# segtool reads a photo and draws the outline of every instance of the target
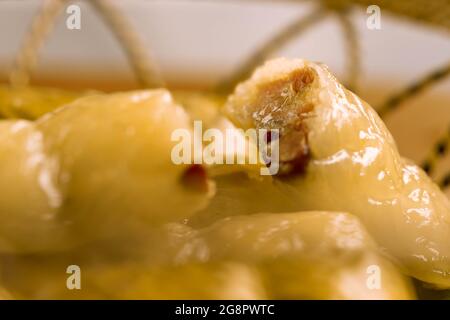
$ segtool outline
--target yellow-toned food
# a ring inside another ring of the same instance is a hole
[[[172,92],[173,97],[176,102],[183,106],[183,107],[189,115],[192,121],[202,121],[205,128],[215,128],[223,130],[230,127],[234,127],[230,121],[219,112],[226,100],[225,96],[218,95],[210,93],[198,91],[183,91],[179,90]]]
[[[208,264],[191,264],[180,266],[156,267],[147,267],[137,264],[120,264],[111,268],[99,269],[89,275],[92,287],[108,294],[109,298],[119,299],[265,299],[267,296],[258,270],[243,264],[227,262]]]
[[[84,95],[93,94],[93,92],[75,92],[52,88],[40,87],[14,87],[2,85],[0,87],[0,118],[19,118],[31,120],[34,120],[43,115],[54,110],[63,105],[67,104]]]
[[[30,249],[49,248],[58,249],[65,246],[69,243],[70,236],[69,225],[60,220],[57,212],[63,201],[63,196],[56,182],[57,168],[58,164],[56,159],[51,159],[45,151],[43,134],[38,130],[33,122],[23,120],[15,121],[0,121],[0,188],[1,192],[0,199],[0,251],[21,251]]]
[[[198,212],[189,219],[190,225],[196,227],[203,227],[223,218],[239,215],[246,215],[264,212],[271,212],[271,213],[295,211],[298,206],[296,202],[296,192],[291,188],[268,176],[264,177],[256,176],[251,172],[237,172],[230,174],[222,174],[215,177],[216,192],[214,196],[206,207]]]
[[[108,94],[90,94],[74,101],[75,96],[62,91],[0,88],[0,117],[34,120],[0,120],[0,299],[10,298],[44,299],[415,299],[415,293],[408,278],[402,272],[441,288],[450,288],[450,202],[419,168],[400,157],[390,134],[371,107],[340,85],[324,66],[302,60],[277,59],[256,70],[251,79],[240,84],[225,103],[224,97],[198,92],[175,92],[173,96],[165,89]],[[277,157],[250,163],[250,154],[258,144],[246,137],[247,129],[262,129],[268,142],[279,142],[279,172],[274,176],[262,175],[260,168],[276,163]],[[175,148],[180,131],[188,134],[189,161],[180,163]],[[81,290],[71,288],[72,271],[79,269]],[[227,148],[212,149],[219,140]],[[266,130],[279,129],[279,137]],[[200,160],[195,152],[200,147]]]
[[[265,165],[259,156],[257,145],[250,135],[243,130],[237,127],[226,117],[220,111],[225,100],[224,96],[209,93],[192,91],[175,91],[173,94],[175,100],[181,104],[185,109],[194,125],[194,131],[197,139],[202,146],[202,157],[201,161],[206,165],[209,172],[213,177],[236,172],[246,172],[251,176],[260,175],[261,168],[265,168]]]
[[[216,222],[211,226],[188,234],[186,243],[180,248],[176,258],[177,263],[196,261],[213,261],[232,260],[258,265],[263,275],[267,291],[272,298],[305,299],[409,299],[415,297],[408,282],[393,265],[379,254],[374,243],[357,218],[345,213],[317,212],[300,212],[298,213],[260,214],[227,218]]]
[[[358,216],[381,247],[403,266],[410,275],[439,287],[450,288],[450,202],[420,168],[399,156],[394,140],[374,110],[366,103],[340,85],[324,66],[303,60],[276,59],[257,69],[249,80],[240,84],[229,98],[225,108],[227,114],[239,127],[280,128],[280,178],[299,192],[296,198],[300,210],[324,210],[345,211]]]
[[[197,231],[181,225],[174,225],[167,230],[169,238],[159,237],[147,245],[147,255],[105,255],[105,251],[98,247],[55,255],[25,256],[10,256],[4,260],[3,275],[8,289],[13,290],[20,298],[35,299],[246,299],[282,298],[295,299],[411,299],[415,297],[409,283],[392,264],[378,254],[375,245],[356,218],[344,213],[310,212],[283,214],[262,214],[229,218]],[[69,290],[72,273],[66,273],[66,269],[73,264],[80,268],[80,290]],[[153,255],[154,251],[167,256],[162,259]]]
[[[262,212],[283,212],[295,210],[295,195],[286,187],[280,184],[269,176],[260,176],[260,169],[265,165],[259,158],[257,164],[249,164],[249,150],[248,145],[244,148],[239,149],[236,142],[231,140],[232,147],[222,155],[223,159],[223,165],[214,164],[206,166],[209,172],[214,178],[216,186],[216,193],[207,206],[190,218],[190,224],[195,227],[204,226],[224,217]],[[175,91],[172,96],[183,106],[189,115],[192,121],[202,121],[204,131],[210,129],[220,131],[224,138],[224,143],[227,143],[227,129],[236,133],[236,138],[241,140],[242,145],[255,142],[251,139],[246,140],[244,131],[235,127],[220,111],[224,101],[223,97],[207,93],[187,91]],[[237,154],[242,155],[245,160],[244,164],[226,164],[226,154],[234,156],[237,160]],[[208,141],[204,142],[202,146],[206,147]]]
[[[0,300],[11,300],[12,298],[12,296],[4,289],[0,287]]]
[[[71,246],[97,238],[149,232],[148,227],[188,217],[205,205],[213,190],[204,170],[200,165],[175,165],[171,159],[172,142],[170,133],[179,128],[191,130],[189,118],[182,108],[175,104],[167,90],[154,90],[91,96],[80,99],[41,118],[36,123],[24,122],[7,122],[2,125],[0,146],[3,164],[0,173],[3,193],[0,199],[0,213],[2,220],[0,227],[1,251],[20,252],[53,250]]]
[[[263,299],[267,298],[261,275],[256,268],[241,263],[231,262],[223,262],[203,264],[197,263],[181,266],[152,264],[147,261],[136,261],[132,260],[124,261],[115,260],[107,261],[87,259],[65,256],[18,257],[9,259],[7,271],[10,273],[6,283],[21,299]],[[66,272],[71,265],[79,267],[79,282],[72,276],[76,273]]]

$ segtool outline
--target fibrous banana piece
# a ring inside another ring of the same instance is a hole
[[[0,118],[20,118],[30,120],[34,120],[45,114],[54,110],[63,105],[71,102],[84,95],[93,94],[93,92],[75,92],[52,88],[40,87],[20,87],[0,86]]]
[[[300,212],[284,214],[260,214],[228,218],[221,220],[206,228],[190,232],[184,245],[180,247],[174,261],[178,263],[188,263],[193,261],[212,262],[228,260],[254,264],[260,268],[270,298],[297,299],[407,299],[415,298],[409,283],[390,262],[378,254],[375,244],[358,220],[349,214],[325,212]]]
[[[191,130],[189,119],[184,110],[173,102],[169,93],[164,90],[154,90],[91,96],[80,99],[39,119],[35,124],[21,121],[4,125],[1,135],[0,148],[6,148],[2,153],[2,163],[7,163],[0,170],[0,181],[9,193],[0,195],[0,204],[2,219],[0,238],[2,251],[34,251],[59,249],[96,238],[148,232],[149,227],[188,217],[207,204],[212,191],[211,185],[201,165],[175,165],[171,158],[172,143],[171,136],[173,131],[181,128]],[[22,128],[21,135],[17,134],[17,128]]]
[[[280,128],[280,170],[283,181],[298,190],[297,200],[300,210],[330,210],[351,212],[359,217],[381,247],[401,263],[410,275],[440,287],[450,287],[450,202],[420,168],[400,157],[392,137],[376,113],[369,105],[347,90],[331,75],[325,66],[302,60],[277,59],[267,63],[256,71],[250,79],[237,86],[233,95],[229,98],[225,108],[233,122],[242,127],[271,128]]]

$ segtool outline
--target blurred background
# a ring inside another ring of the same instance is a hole
[[[447,0],[411,1],[333,1],[203,0],[178,1],[172,0],[110,0],[123,14],[140,39],[150,60],[159,68],[167,85],[172,88],[205,89],[215,88],[257,59],[256,53],[263,52],[263,59],[279,56],[304,58],[325,63],[340,80],[382,113],[384,120],[396,139],[402,154],[423,165],[433,160],[431,175],[450,194],[447,183],[450,166],[449,140],[450,130],[450,80],[448,67],[450,62],[450,4]],[[75,89],[88,88],[110,91],[137,88],[138,83],[125,53],[110,27],[88,1],[66,1],[39,53],[36,69],[32,73],[31,84]],[[16,56],[35,16],[46,1],[32,0],[0,0],[0,82],[7,83]],[[81,14],[80,29],[68,30],[66,23],[69,15],[64,9],[71,4],[79,5]],[[380,7],[379,28],[369,28],[367,19],[373,19],[373,11],[367,9],[372,3]],[[416,82],[421,85],[409,89]]]

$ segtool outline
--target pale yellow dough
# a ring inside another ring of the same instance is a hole
[[[18,298],[27,299],[155,299],[266,299],[267,295],[261,275],[257,268],[245,264],[233,262],[203,263],[195,263],[181,266],[167,265],[160,265],[140,260],[129,259],[125,261],[115,260],[107,261],[77,258],[69,255],[61,256],[44,256],[32,258],[20,257],[10,258],[8,269],[14,275],[9,277],[6,283],[16,294]],[[80,269],[80,289],[69,289],[66,283],[72,284],[70,274],[66,273],[67,267],[75,263]]]
[[[415,297],[409,282],[392,263],[380,255],[373,241],[357,218],[345,213],[319,212],[299,212],[293,213],[259,214],[226,218],[217,222],[210,226],[187,234],[185,244],[181,246],[175,257],[175,263],[212,262],[228,260],[248,263],[257,265],[263,274],[267,291],[271,298],[280,299],[410,299]],[[378,287],[372,286],[372,273],[379,272]]]
[[[287,160],[306,154],[304,172],[282,177],[284,183],[296,189],[298,193],[296,197],[299,210],[321,210],[344,211],[358,216],[383,250],[400,263],[408,274],[438,287],[450,288],[450,203],[448,199],[420,168],[400,156],[392,136],[374,110],[366,103],[339,83],[324,65],[298,59],[291,60],[282,58],[270,61],[256,70],[252,77],[239,85],[226,103],[225,110],[235,124],[242,127],[281,128],[280,149]]]
[[[382,256],[358,219],[346,213],[316,212],[300,212],[281,214],[261,214],[228,218],[219,221],[208,227],[196,230],[181,224],[170,225],[138,248],[123,250],[126,244],[107,243],[109,250],[101,247],[84,248],[62,254],[23,256],[12,255],[3,259],[4,267],[0,276],[5,279],[5,286],[22,298],[37,299],[266,299],[414,299],[415,295],[408,280],[400,274],[396,267]],[[66,273],[67,266],[77,264],[81,271],[81,290],[69,290],[65,284],[70,275]],[[143,250],[133,254],[132,250]]]
[[[170,94],[164,90],[151,90],[105,95],[96,95],[82,98],[41,118],[34,123],[23,121],[8,121],[0,123],[0,153],[2,157],[0,180],[2,195],[0,199],[0,252],[31,252],[60,250],[100,238],[124,235],[132,236],[148,232],[148,228],[188,217],[206,205],[214,189],[200,165],[194,168],[188,164],[175,165],[170,157],[174,142],[170,140],[172,132],[177,129],[191,130],[190,119],[183,109],[173,102]]]
[[[45,87],[15,87],[3,85],[0,85],[0,118],[18,118],[30,120],[34,120],[45,114],[54,110],[61,106],[69,103],[80,97],[87,95],[94,94],[94,91],[81,92],[77,92]]]

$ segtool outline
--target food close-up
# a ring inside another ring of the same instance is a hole
[[[450,4],[438,0],[426,10],[427,1],[331,1],[121,1],[9,0],[0,2],[0,132],[0,300],[70,300],[74,299],[127,300],[404,300],[427,299],[450,300],[450,41]]]

